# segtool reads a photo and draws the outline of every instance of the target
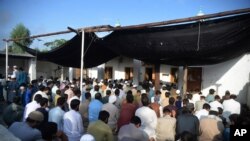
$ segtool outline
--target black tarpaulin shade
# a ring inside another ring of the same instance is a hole
[[[190,23],[178,24],[166,26],[143,28],[145,29],[130,29],[113,31],[111,34],[103,38],[98,38],[93,32],[85,33],[84,62],[84,67],[88,68],[97,66],[110,60],[117,56],[124,56],[144,61],[148,63],[156,63],[173,65],[178,66],[188,65],[189,66],[214,64],[229,60],[244,54],[250,52],[250,13],[233,16],[207,20],[200,22],[199,21]],[[55,49],[45,53],[37,52],[31,49],[26,48],[28,52],[34,55],[37,54],[37,59],[40,60],[53,62],[63,66],[80,68],[81,59],[81,32],[63,45]]]

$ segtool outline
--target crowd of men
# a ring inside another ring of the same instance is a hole
[[[216,95],[214,89],[210,89],[208,95],[203,95],[199,90],[189,93],[181,94],[180,91],[170,86],[162,84],[160,90],[155,90],[152,82],[148,81],[141,82],[137,85],[130,80],[110,80],[84,79],[81,87],[79,79],[74,79],[71,82],[67,79],[61,82],[56,78],[43,79],[42,75],[39,79],[30,81],[30,83],[21,69],[14,68],[13,74],[11,75],[9,80],[5,83],[1,78],[0,85],[0,100],[5,102],[9,105],[3,110],[3,119],[8,130],[6,134],[14,140],[31,141],[36,140],[55,141],[53,140],[70,141],[112,141],[116,140],[121,141],[173,141],[177,140],[182,141],[223,141],[221,140],[229,141],[230,133],[230,125],[249,125],[249,118],[250,116],[248,108],[243,106],[236,100],[237,96],[226,91],[223,97]],[[6,96],[2,93],[6,90]],[[82,86],[82,91],[79,90]]]

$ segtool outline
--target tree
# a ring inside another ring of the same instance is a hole
[[[53,49],[60,46],[66,42],[68,41],[64,39],[56,39],[56,40],[49,42],[44,43],[44,45],[50,48],[51,49]]]
[[[30,37],[30,33],[29,29],[28,29],[21,23],[17,25],[16,25],[14,29],[12,30],[11,34],[11,38],[13,39],[17,38],[21,38]],[[25,52],[21,46],[19,44],[23,45],[24,46],[29,47],[32,42],[32,40],[28,38],[29,39],[19,40],[15,42],[12,42],[11,49],[10,51],[14,53],[23,53]]]

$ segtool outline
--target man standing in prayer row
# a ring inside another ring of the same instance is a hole
[[[182,113],[182,114],[177,117],[176,130],[176,139],[178,140],[183,132],[186,131],[188,131],[192,133],[196,140],[197,140],[198,137],[200,133],[199,130],[200,127],[199,123],[199,119],[194,115],[193,114],[194,108],[194,104],[192,103],[188,103],[186,107],[183,108]]]
[[[61,98],[58,98],[57,102],[57,106],[50,110],[49,113],[49,120],[50,122],[54,122],[57,123],[58,130],[63,131],[63,117],[65,113],[65,111],[63,109],[64,104],[66,101],[64,97],[59,97]]]
[[[12,124],[9,128],[9,131],[13,133],[16,137],[20,138],[23,141],[31,141],[42,140],[42,136],[41,132],[37,129],[35,128],[38,127],[43,120],[43,118],[44,118],[42,113],[38,111],[34,111],[30,113],[29,114],[25,122],[16,122]]]
[[[164,115],[164,116],[158,119],[156,131],[156,140],[159,141],[174,141],[175,139],[176,120],[175,118],[171,117],[172,112],[171,111],[168,107],[164,107],[163,111]]]
[[[148,94],[142,94],[141,97],[141,101],[143,106],[141,107],[136,110],[135,115],[139,117],[140,118],[142,122],[141,129],[145,131],[148,134],[149,138],[155,138],[156,136],[155,132],[157,124],[157,116],[154,110],[153,110],[148,107],[149,105],[149,99],[147,95]]]
[[[114,133],[115,130],[117,130],[117,123],[119,116],[119,112],[118,108],[114,105],[117,99],[118,98],[114,95],[111,95],[109,98],[109,102],[105,104],[102,106],[102,110],[104,110],[108,112],[109,112],[110,116],[109,117],[108,124]]]
[[[148,141],[149,139],[148,135],[147,134],[147,133],[140,129],[139,128],[141,125],[141,121],[139,117],[135,116],[133,118],[132,116],[130,123],[125,125],[120,128],[118,135],[118,141]]]
[[[24,113],[23,121],[25,121],[29,114],[30,113],[33,111],[37,110],[35,109],[42,107],[40,105],[41,99],[42,101],[42,96],[38,94],[38,95],[35,96],[34,101],[31,102],[26,105]]]
[[[70,103],[70,105],[72,109],[69,111],[65,113],[63,118],[64,124],[63,128],[65,133],[67,136],[69,141],[79,141],[84,132],[82,118],[79,112],[78,112],[79,110],[80,100],[76,99],[73,99]]]
[[[96,141],[113,141],[114,139],[113,134],[111,128],[107,125],[109,117],[109,113],[106,111],[100,111],[99,113],[98,120],[94,122],[90,123],[90,125],[88,127],[87,132],[92,135],[93,135]]]
[[[95,95],[95,99],[90,102],[89,107],[89,113],[88,118],[89,116],[89,122],[93,122],[98,120],[98,115],[101,110],[103,105],[101,101],[102,98],[100,93],[96,93]]]
[[[200,120],[200,127],[201,135],[199,136],[199,140],[202,141],[211,141],[211,140],[215,141],[219,141],[223,140],[222,137],[223,137],[222,134],[224,130],[224,126],[221,119],[218,116],[218,108],[216,107],[212,107],[209,112],[209,115],[205,117]]]

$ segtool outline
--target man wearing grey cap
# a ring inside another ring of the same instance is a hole
[[[34,127],[36,127],[42,122],[44,118],[42,113],[38,111],[34,111],[29,114],[27,120],[26,118],[26,122],[16,122],[12,124],[9,128],[10,133],[11,132],[17,137],[23,141],[29,141],[42,140],[42,136],[40,131],[39,130]]]
[[[194,104],[192,103],[188,103],[186,107],[183,108],[182,113],[182,114],[177,117],[176,130],[176,139],[178,140],[183,132],[185,131],[189,131],[195,138],[197,140],[200,133],[199,130],[199,119],[194,115],[193,114],[194,108]]]

